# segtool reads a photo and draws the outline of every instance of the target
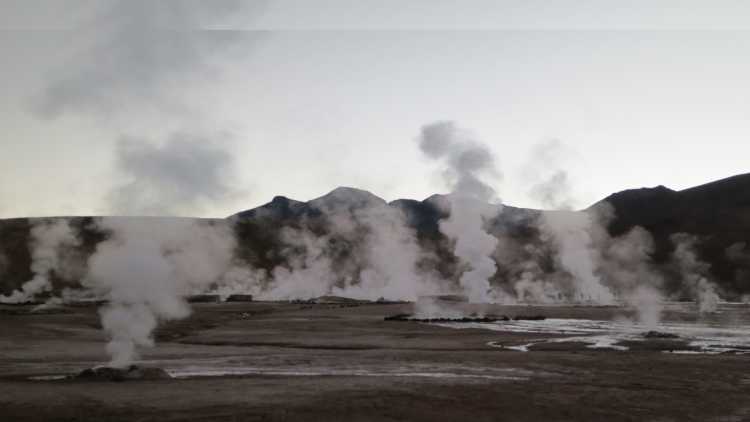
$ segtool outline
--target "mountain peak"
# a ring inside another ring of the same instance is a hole
[[[241,218],[257,216],[278,216],[290,216],[296,214],[297,210],[304,206],[304,203],[284,196],[277,195],[269,202],[259,207],[252,209],[240,212],[230,217]]]
[[[321,209],[329,209],[343,206],[357,208],[374,205],[387,205],[385,200],[365,190],[349,187],[338,187],[325,195],[308,202],[312,206]]]
[[[322,197],[362,197],[375,198],[380,199],[380,198],[368,191],[362,189],[351,187],[343,186],[339,186],[331,191]]]
[[[619,203],[628,202],[656,201],[664,201],[672,198],[677,192],[662,185],[654,187],[645,187],[625,190],[611,194],[605,198],[590,206],[589,209],[593,208],[603,203],[608,203],[616,207]]]

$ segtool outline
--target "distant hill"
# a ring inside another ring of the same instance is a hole
[[[234,224],[239,243],[237,251],[238,257],[255,267],[270,270],[286,262],[289,245],[283,237],[283,230],[303,229],[317,236],[325,236],[332,261],[344,269],[342,274],[355,276],[363,264],[359,259],[363,236],[367,236],[367,210],[375,208],[395,211],[402,214],[407,227],[413,230],[422,249],[433,253],[431,258],[419,263],[423,268],[432,268],[448,279],[457,277],[460,271],[449,241],[439,232],[439,221],[447,215],[444,196],[434,195],[424,200],[400,199],[389,203],[367,191],[352,188],[340,187],[321,197],[307,202],[276,196],[267,204],[229,216],[226,221]],[[736,297],[750,293],[750,256],[746,255],[742,242],[750,243],[750,173],[724,179],[681,191],[675,191],[663,186],[627,190],[610,195],[592,206],[609,203],[615,211],[607,229],[612,236],[619,236],[636,226],[643,227],[653,234],[656,248],[652,257],[657,264],[666,264],[673,247],[669,239],[672,234],[683,232],[697,235],[700,239],[698,246],[699,257],[711,265],[711,272],[727,297]],[[20,218],[0,220],[0,256],[5,256],[5,261],[0,260],[0,291],[6,294],[30,278],[29,232],[33,219]],[[488,231],[504,240],[508,249],[539,241],[538,220],[546,211],[505,206],[500,214],[486,223]],[[84,256],[91,253],[106,234],[97,232],[90,223],[93,217],[74,217],[70,223],[77,227],[84,240],[76,252]],[[341,215],[345,215],[355,228],[344,234],[336,234]],[[501,261],[496,281],[515,276],[506,271]]]
[[[664,261],[672,249],[669,239],[671,234],[683,232],[699,236],[698,248],[700,257],[711,265],[711,272],[723,287],[734,292],[750,293],[750,279],[742,275],[748,264],[747,259],[740,254],[729,256],[726,249],[744,242],[750,245],[750,174],[742,174],[680,191],[675,191],[662,186],[628,190],[612,194],[598,203],[607,202],[615,208],[616,217],[609,226],[611,235],[619,235],[637,225],[645,228],[653,235],[657,246],[655,255],[656,261]]]

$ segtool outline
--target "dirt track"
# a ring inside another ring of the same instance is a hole
[[[158,331],[156,348],[144,352],[142,364],[163,367],[186,378],[170,380],[114,383],[65,380],[31,381],[30,376],[72,373],[107,360],[95,308],[65,308],[59,313],[27,314],[23,308],[0,307],[0,408],[3,421],[79,420],[226,420],[233,421],[317,420],[540,421],[574,420],[735,421],[750,420],[750,376],[747,371],[750,355],[682,355],[662,353],[658,341],[625,352],[589,348],[584,344],[568,341],[525,353],[491,346],[487,344],[516,345],[543,337],[539,334],[498,332],[480,329],[453,329],[413,322],[385,322],[382,317],[410,310],[408,305],[365,305],[353,307],[259,303],[194,304],[195,313],[188,320],[172,323]],[[620,311],[610,308],[559,308],[543,310],[556,316],[598,319],[613,318]],[[530,308],[498,308],[497,313],[512,314],[540,312]],[[210,370],[233,375],[194,377]]]

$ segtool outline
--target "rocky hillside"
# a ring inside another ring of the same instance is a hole
[[[617,217],[609,225],[609,232],[614,235],[622,234],[636,225],[646,228],[654,237],[656,245],[655,258],[658,262],[664,262],[673,248],[668,238],[675,233],[690,233],[698,236],[700,240],[697,244],[700,258],[711,265],[711,273],[725,289],[737,292],[750,293],[750,280],[746,271],[750,268],[750,255],[744,246],[750,242],[750,174],[742,174],[680,191],[675,191],[663,186],[628,190],[611,195],[601,201],[613,205]]]

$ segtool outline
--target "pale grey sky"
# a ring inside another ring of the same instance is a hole
[[[420,199],[446,190],[435,164],[421,156],[415,140],[423,124],[449,119],[490,145],[504,177],[491,180],[505,204],[539,206],[530,195],[530,170],[552,174],[559,167],[569,172],[574,203],[582,207],[617,190],[661,184],[677,189],[748,171],[750,128],[750,46],[749,3],[738,1],[390,1],[340,0],[198,1],[5,0],[0,5],[0,69],[0,217],[77,214],[165,214],[221,216],[265,203],[278,193],[305,201],[343,184],[366,189],[389,200],[405,197]],[[538,144],[563,144],[566,154],[547,168],[531,157]]]

